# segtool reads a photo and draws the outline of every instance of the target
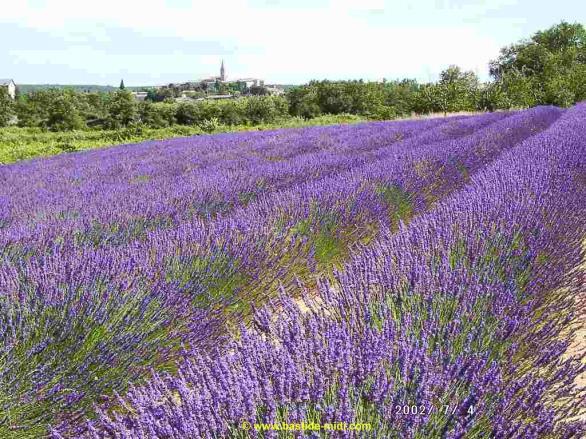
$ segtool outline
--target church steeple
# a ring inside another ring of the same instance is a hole
[[[224,63],[223,59],[222,59],[220,71],[220,77],[221,81],[225,81],[226,80],[225,71]]]

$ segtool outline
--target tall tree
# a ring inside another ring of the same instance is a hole
[[[46,123],[46,127],[54,131],[66,131],[84,128],[85,124],[80,114],[78,107],[79,103],[77,94],[75,92],[65,91],[66,92],[58,93],[52,101],[48,109],[48,117]]]
[[[120,90],[124,90],[125,88],[124,82],[122,78],[120,84],[119,88]]]
[[[438,109],[445,113],[449,112],[474,110],[479,88],[479,80],[475,73],[470,71],[463,71],[457,66],[453,65],[441,72],[439,81],[435,88],[435,96]]]
[[[131,93],[125,90],[119,90],[113,94],[108,105],[107,126],[110,128],[116,129],[130,125],[137,121],[138,116],[136,103]]]
[[[586,30],[582,24],[577,23],[571,24],[564,21],[546,30],[537,32],[528,39],[503,48],[498,58],[490,62],[490,73],[496,81],[500,83],[507,94],[512,96],[513,104],[523,106],[539,104],[551,104],[567,106],[586,98]]]

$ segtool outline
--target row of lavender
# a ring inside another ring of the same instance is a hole
[[[311,311],[302,312],[290,298],[282,296],[277,309],[267,306],[256,313],[253,328],[246,328],[221,351],[188,351],[177,376],[155,373],[148,385],[134,387],[123,397],[119,397],[113,413],[106,404],[95,421],[84,423],[76,433],[89,437],[151,438],[214,437],[246,437],[257,433],[238,429],[243,423],[314,422],[366,422],[372,425],[371,437],[493,437],[502,438],[579,437],[586,432],[586,425],[568,421],[583,402],[573,398],[572,381],[584,368],[578,359],[559,360],[569,341],[560,338],[560,328],[571,319],[571,294],[577,288],[563,275],[580,263],[579,243],[586,232],[586,185],[586,104],[568,110],[549,130],[526,141],[474,176],[469,185],[395,233],[388,233],[356,257],[336,277],[336,283],[322,282],[316,296],[305,293]],[[570,295],[551,302],[551,291],[565,285]],[[405,414],[401,407],[417,407],[416,413]],[[56,428],[54,438],[62,437]],[[276,431],[264,436],[277,437]]]
[[[335,130],[330,127],[314,129],[210,136],[154,142],[35,161],[11,167],[2,174],[5,221],[9,227],[3,227],[2,236],[5,240],[24,240],[28,234],[38,241],[38,236],[48,234],[53,237],[69,229],[89,229],[95,221],[104,226],[141,217],[151,221],[158,217],[182,219],[190,214],[203,219],[212,214],[224,212],[229,206],[251,198],[258,192],[306,180],[310,174],[313,178],[351,168],[371,151],[410,137],[419,131],[443,125],[442,120],[420,126],[412,122],[396,124],[341,127]],[[459,131],[453,129],[446,132],[456,135]]]
[[[293,131],[291,143],[283,133],[230,136],[226,151],[220,148],[223,138],[207,137],[209,144],[199,139],[192,140],[207,158],[198,181],[212,180],[220,171],[228,173],[237,155],[242,156],[229,187],[214,198],[201,198],[211,204],[245,188],[239,181],[253,182],[258,168],[264,179],[271,175],[271,185],[255,199],[236,201],[229,211],[212,220],[176,215],[171,225],[140,234],[112,234],[110,229],[83,226],[97,220],[120,227],[115,232],[129,229],[123,210],[93,208],[110,182],[113,191],[103,196],[132,211],[144,211],[144,222],[154,219],[151,206],[167,206],[171,199],[154,182],[140,198],[127,200],[130,170],[142,166],[156,170],[166,188],[165,166],[172,176],[189,161],[169,162],[171,154],[201,159],[189,141],[176,141],[160,151],[169,160],[159,160],[156,144],[95,152],[2,168],[4,199],[3,255],[0,268],[1,300],[0,330],[5,334],[1,346],[0,391],[3,411],[8,414],[0,429],[39,434],[57,411],[66,414],[87,412],[95,401],[107,399],[114,389],[124,390],[128,382],[145,376],[150,368],[175,370],[181,343],[199,349],[222,345],[226,317],[245,317],[251,304],[262,302],[279,281],[294,281],[293,274],[306,281],[349,253],[348,246],[382,228],[395,228],[428,209],[438,200],[465,184],[474,172],[497,157],[505,149],[548,127],[562,112],[552,108],[540,108],[526,112],[420,123],[398,124],[374,124],[329,131],[332,136],[328,142],[322,130]],[[252,151],[272,157],[277,153],[290,159],[291,164],[264,164],[244,165]],[[182,180],[184,198],[178,205],[187,210],[189,197],[196,197],[198,187]],[[53,213],[67,211],[73,205],[85,209],[79,218],[57,217]],[[66,182],[82,168],[86,181]],[[227,167],[214,163],[213,154],[228,161]],[[306,158],[316,159],[321,147],[323,166]],[[256,148],[257,135],[268,142]],[[102,177],[105,182],[97,192],[94,187]]]

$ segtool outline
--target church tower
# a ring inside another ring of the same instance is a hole
[[[226,79],[224,63],[223,59],[222,59],[220,71],[220,77],[221,81],[225,81]]]

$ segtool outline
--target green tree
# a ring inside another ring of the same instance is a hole
[[[503,48],[498,58],[490,62],[490,74],[497,82],[501,83],[513,106],[527,106],[539,104],[551,104],[568,106],[585,98],[584,90],[586,86],[586,30],[583,25],[577,23],[571,24],[564,21],[546,30],[537,32],[528,39]]]
[[[122,78],[119,86],[120,91],[121,90],[124,90],[125,88],[124,82]]]
[[[479,89],[477,103],[476,105],[478,110],[485,111],[494,111],[498,109],[511,108],[511,103],[503,89],[502,84],[495,82],[489,82],[481,85]]]
[[[61,93],[56,95],[49,106],[46,127],[53,131],[67,131],[85,128],[85,124],[76,105],[76,97],[75,93]]]
[[[18,119],[18,125],[24,127],[39,127],[46,128],[49,115],[49,110],[51,103],[59,91],[52,89],[46,90],[35,90],[28,94],[21,97],[17,102],[16,107],[16,111]]]
[[[22,95],[17,99],[16,108],[19,126],[38,127],[54,130],[68,130],[82,128],[86,125],[93,126],[103,126],[107,113],[108,93],[81,93],[72,89],[58,89],[54,88],[37,90]]]
[[[226,125],[239,125],[244,123],[246,118],[244,105],[243,107],[242,103],[243,99],[236,99],[232,100],[229,100],[225,102],[221,109],[222,109],[220,121]]]
[[[351,87],[346,87],[346,84],[327,81],[321,81],[323,82],[316,83],[318,103],[322,112],[328,114],[332,114],[349,113],[353,112],[352,90]]]
[[[0,127],[7,126],[10,122],[14,115],[14,102],[8,93],[7,89],[4,87],[0,87]]]
[[[246,98],[246,118],[253,124],[269,123],[274,121],[287,115],[287,103],[285,99],[279,96],[255,96]]]
[[[318,102],[317,89],[310,84],[305,86],[293,87],[287,91],[286,96],[289,106],[289,113],[294,116],[298,116],[307,119],[319,116],[322,112]]]
[[[162,128],[170,126],[175,122],[173,108],[170,113],[168,104],[158,103],[153,103],[148,101],[144,101],[138,104],[138,117],[141,123],[153,128]]]
[[[78,95],[78,106],[81,116],[85,120],[87,125],[92,127],[96,127],[105,125],[108,114],[109,94],[104,92],[95,92],[93,93],[82,93]]]
[[[198,116],[198,112],[196,106],[192,103],[180,103],[177,107],[175,117],[178,123],[184,125],[193,125],[197,123],[199,119]]]
[[[436,109],[445,113],[449,112],[466,111],[474,110],[476,104],[479,85],[478,77],[472,71],[462,71],[458,66],[452,65],[440,73],[440,79],[433,89]]]
[[[432,83],[427,83],[420,86],[415,96],[413,104],[413,112],[420,114],[427,114],[435,111],[439,111],[439,105],[437,99],[436,85]]]
[[[135,123],[138,119],[137,106],[133,96],[129,91],[123,90],[119,90],[112,94],[109,101],[108,106],[106,124],[107,127],[113,129],[118,129],[122,127],[126,127]]]
[[[196,123],[198,124],[204,121],[209,120],[216,119],[220,119],[222,114],[222,105],[225,104],[221,101],[200,101],[195,103],[194,106],[196,113]]]
[[[385,95],[385,105],[393,108],[398,115],[408,115],[415,110],[417,95],[420,87],[416,80],[410,79],[404,79],[404,80],[388,82],[385,81],[383,87]]]

